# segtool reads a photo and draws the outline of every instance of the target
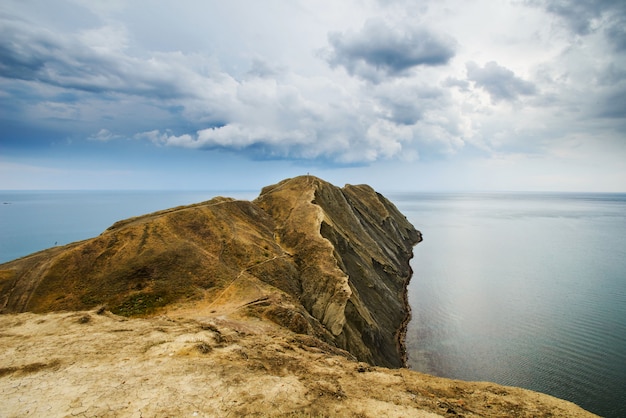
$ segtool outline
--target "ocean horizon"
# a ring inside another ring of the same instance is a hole
[[[418,371],[443,377],[473,381],[488,381],[535,390],[571,401],[596,414],[607,417],[626,417],[626,235],[626,194],[610,193],[494,193],[418,194],[389,195],[399,208],[423,234],[424,240],[415,247],[412,263],[414,275],[408,289],[413,318],[409,325],[406,340],[410,367]]]
[[[413,277],[409,286],[409,301],[413,312],[406,339],[410,367],[418,371],[453,379],[488,381],[535,390],[571,401],[597,414],[608,417],[626,416],[626,229],[626,193],[581,193],[517,192],[513,193],[383,192],[423,234],[424,240],[414,248]],[[258,196],[258,191],[0,191],[0,264],[57,245],[63,245],[97,236],[117,221],[173,207],[205,201],[217,196],[251,200]]]
[[[258,196],[259,191],[228,191],[222,190],[200,191],[126,190],[6,190],[0,192],[0,259],[2,263],[39,251],[59,245],[63,245],[97,236],[117,221],[183,205],[198,203],[220,196],[251,200]]]

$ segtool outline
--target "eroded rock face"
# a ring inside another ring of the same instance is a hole
[[[178,416],[188,415],[333,416],[457,416],[594,417],[571,403],[538,393],[487,383],[463,382],[433,377],[407,370],[389,370],[354,361],[396,367],[404,365],[403,333],[410,314],[405,296],[413,247],[422,237],[390,202],[367,186],[347,186],[340,189],[314,177],[303,176],[266,187],[254,202],[221,198],[120,221],[95,238],[43,251],[0,265],[0,313],[36,312],[1,316],[0,363],[0,392],[8,394],[3,406],[9,416],[35,415]]]
[[[275,322],[299,334],[308,334],[348,351],[359,360],[390,367],[404,366],[403,334],[410,315],[406,297],[406,286],[411,276],[409,264],[413,245],[421,240],[420,234],[391,203],[368,186],[349,186],[338,188],[313,176],[301,176],[265,188],[254,202],[220,198],[189,206],[175,208],[118,222],[99,236],[92,239],[44,251],[0,265],[0,313],[90,309],[103,304],[115,313],[128,316],[160,313],[183,303],[201,303],[209,314],[229,308],[229,313],[257,316]]]
[[[347,186],[341,189],[313,177],[302,177],[265,188],[256,202],[275,219],[278,236],[282,245],[292,251],[301,275],[302,291],[301,300],[306,309],[330,331],[339,346],[348,350],[361,360],[392,367],[401,367],[405,361],[403,344],[404,330],[410,316],[406,295],[406,286],[411,276],[409,261],[412,256],[412,246],[421,240],[420,234],[391,203],[368,186]],[[292,206],[292,211],[283,210]]]

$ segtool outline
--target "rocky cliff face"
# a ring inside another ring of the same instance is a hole
[[[96,238],[37,253],[0,266],[0,313],[89,309],[102,304],[115,313],[128,316],[160,313],[177,304],[201,301],[218,309],[227,305],[235,311],[271,320],[297,333],[311,335],[351,353],[359,360],[390,367],[402,367],[405,361],[403,341],[405,327],[410,314],[405,291],[411,272],[409,265],[413,245],[420,241],[420,234],[390,202],[367,186],[347,186],[341,189],[312,176],[301,176],[265,188],[254,202],[218,198],[194,205],[176,208],[118,222]]]
[[[256,202],[275,220],[279,242],[293,254],[300,273],[301,292],[300,299],[307,310],[325,326],[339,346],[348,350],[361,360],[386,366],[399,367],[404,364],[403,332],[410,315],[405,293],[411,274],[409,264],[413,245],[420,241],[420,235],[389,201],[367,186],[350,186],[340,189],[313,177],[302,177],[294,180],[288,180],[263,190]]]
[[[573,404],[539,393],[487,383],[460,382],[424,375],[406,369],[394,370],[371,365],[398,367],[404,364],[403,336],[409,313],[405,290],[411,275],[409,264],[413,245],[422,238],[390,202],[367,186],[347,186],[340,189],[314,177],[302,176],[267,187],[254,202],[220,198],[117,222],[98,237],[37,253],[0,265],[0,353],[0,387],[5,416],[262,416],[286,416],[433,417],[444,416],[593,417]]]

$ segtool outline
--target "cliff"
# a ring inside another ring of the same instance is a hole
[[[486,383],[469,383],[436,378],[400,368],[405,365],[404,334],[410,315],[405,289],[412,273],[409,264],[413,247],[422,237],[391,202],[366,185],[339,188],[312,176],[301,176],[264,188],[258,198],[251,202],[220,197],[194,205],[179,207],[117,222],[96,238],[46,250],[0,265],[0,382],[1,402],[5,416],[139,416],[143,415],[204,416],[434,416],[594,416],[572,404],[538,393]]]
[[[274,219],[276,236],[282,247],[292,254],[299,273],[300,291],[298,297],[308,312],[329,331],[336,345],[349,351],[360,360],[391,367],[402,367],[405,361],[403,344],[405,327],[410,315],[405,293],[411,274],[409,265],[413,245],[421,240],[420,234],[391,203],[368,186],[348,186],[340,189],[313,177],[302,177],[294,180],[287,180],[264,189],[256,203]]]
[[[176,208],[118,222],[96,238],[41,252],[0,266],[0,313],[90,309],[101,304],[117,314],[129,316],[159,313],[172,308],[172,304],[197,300],[209,301],[217,307],[225,304],[253,316],[269,319],[297,333],[311,335],[353,354],[357,359],[376,365],[399,367],[404,365],[403,331],[410,314],[404,293],[411,274],[409,266],[413,245],[420,240],[420,235],[389,201],[367,186],[347,186],[341,189],[314,177],[302,176],[265,188],[254,202],[218,198],[194,205]]]

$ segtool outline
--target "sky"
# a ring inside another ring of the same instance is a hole
[[[339,185],[368,183],[380,191],[565,191],[626,192],[626,3],[622,0],[308,0],[174,0],[3,0],[0,4],[0,189],[113,189],[252,190],[307,172]]]

